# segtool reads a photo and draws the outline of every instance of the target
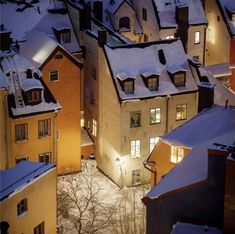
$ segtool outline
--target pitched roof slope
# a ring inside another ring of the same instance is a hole
[[[201,182],[207,178],[207,149],[214,143],[218,143],[228,145],[232,145],[235,140],[235,109],[226,109],[223,107],[214,105],[211,109],[205,110],[173,131],[161,137],[161,140],[171,145],[188,147],[192,148],[188,155],[182,161],[160,180],[160,182],[144,197],[153,199],[169,192],[196,183]],[[155,150],[157,150],[156,146]]]

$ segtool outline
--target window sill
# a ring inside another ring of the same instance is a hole
[[[143,126],[140,125],[138,126],[130,126],[130,128],[139,128]]]
[[[185,119],[176,119],[176,121],[180,121],[187,120],[187,118],[183,118]]]
[[[150,123],[150,125],[154,125],[161,124],[161,122],[158,122],[154,123]]]
[[[19,218],[21,218],[25,216],[26,214],[27,216],[28,211],[25,211],[20,214],[16,216]]]
[[[24,143],[28,142],[28,139],[24,140],[17,140],[14,142],[18,144],[19,143]]]
[[[48,138],[52,135],[47,135],[43,136],[38,136],[38,139],[43,139]]]

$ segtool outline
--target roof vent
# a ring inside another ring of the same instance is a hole
[[[166,63],[166,61],[163,49],[159,49],[161,50],[158,50],[158,54],[160,63],[163,65],[167,64]]]

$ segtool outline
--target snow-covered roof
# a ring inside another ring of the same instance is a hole
[[[130,78],[135,79],[137,75],[138,74],[134,74],[130,72],[121,72],[117,74],[116,77],[120,80],[122,81],[127,79]]]
[[[167,71],[171,72],[169,73],[185,72],[188,70],[184,68],[183,67],[183,66],[179,64],[169,64],[167,67]]]
[[[235,13],[235,7],[234,0],[219,0],[217,1],[220,5],[220,7],[222,11],[221,14],[224,16],[225,22],[227,26],[228,30],[230,34],[230,35],[234,37],[235,35],[235,22],[233,22],[229,16],[229,14],[227,10],[228,10],[232,13]]]
[[[208,154],[208,148],[214,143],[218,143],[228,145],[232,145],[235,141],[235,109],[226,109],[220,106],[215,105],[208,109],[203,111],[193,118],[171,132],[161,137],[160,140],[171,145],[191,148],[191,150],[187,156],[180,163],[164,176],[154,188],[144,197],[153,199],[174,190],[190,185],[203,181],[207,178],[208,164],[207,166]],[[158,145],[157,147],[153,150],[158,150]]]
[[[15,166],[7,170],[0,170],[0,200],[1,202],[8,198],[9,196],[13,196],[13,194],[15,194],[31,184],[35,181],[46,175],[46,174],[55,169],[55,165],[50,163],[39,163],[26,161],[22,161]]]
[[[105,50],[110,66],[112,75],[116,86],[118,91],[118,95],[121,100],[126,100],[167,95],[190,91],[194,91],[198,90],[197,86],[193,78],[182,44],[180,40],[176,40],[172,41],[161,41],[157,42],[136,44],[125,46],[115,47],[111,48],[105,45]],[[186,71],[186,82],[185,86],[180,87],[176,87],[172,82],[170,77],[167,71],[167,66],[172,65],[172,64],[182,66]],[[118,80],[117,75],[121,73],[135,74],[135,88],[133,94],[125,94],[121,87],[120,83]],[[157,91],[150,91],[145,85],[141,74],[148,72],[152,73],[154,71],[162,71],[159,80],[159,86]],[[164,66],[160,61],[159,54],[159,50],[163,50],[163,51],[165,57],[166,63]]]
[[[131,1],[125,0],[113,0],[115,1],[110,1],[110,5],[108,6],[106,10],[111,14],[115,14],[116,12],[124,2],[128,3],[131,7],[133,5],[129,2]]]
[[[213,74],[214,77],[218,77],[229,76],[231,75],[231,70],[228,63],[224,63],[222,64],[216,64],[207,66],[206,69]]]
[[[9,105],[10,106],[9,111],[9,115],[15,118],[31,114],[36,114],[51,111],[57,111],[62,108],[57,102],[46,86],[41,78],[41,72],[36,68],[25,58],[20,55],[15,53],[10,54],[3,57],[0,63],[2,69],[0,69],[4,76],[8,84],[7,91],[8,89],[8,94],[11,98],[8,99]],[[41,101],[39,104],[31,105],[27,105],[24,100],[22,91],[27,91],[31,89],[35,89],[36,88],[42,90]],[[30,77],[27,77],[27,72],[31,74]]]
[[[8,86],[8,84],[5,78],[5,76],[2,70],[0,68],[0,89],[6,89]]]
[[[43,87],[40,81],[35,79],[24,79],[21,83],[21,85],[20,83],[22,89],[26,92],[32,89],[43,89]]]
[[[63,43],[62,46],[71,53],[81,51],[79,46],[71,23],[68,14],[49,13],[47,9],[52,8],[61,7],[61,1],[56,1],[40,0],[38,3],[32,4],[32,7],[30,7],[21,12],[17,12],[16,9],[20,7],[15,3],[10,2],[6,0],[5,4],[1,4],[1,21],[8,30],[12,31],[12,36],[16,41],[16,39],[20,41],[25,38],[26,34],[33,30],[37,30],[45,33],[51,36],[56,42],[57,40],[53,30],[53,26],[60,25],[67,25],[71,30],[71,43]]]
[[[177,222],[174,226],[172,231],[171,234],[206,234],[204,233],[211,234],[221,234],[224,233],[220,230],[213,227],[206,226],[202,226],[188,223]]]
[[[189,10],[189,25],[207,24],[207,20],[205,14],[201,1],[195,0],[154,0],[157,9],[160,22],[160,27],[163,28],[168,28],[177,27],[178,25],[177,21],[176,20],[176,6],[180,7],[181,6],[188,6]]]

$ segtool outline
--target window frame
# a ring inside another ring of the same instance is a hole
[[[123,81],[123,89],[126,95],[127,94],[133,94],[134,92],[134,80],[130,79],[132,80],[127,80]]]
[[[34,234],[44,234],[45,232],[45,222],[44,221],[35,227],[34,228]]]
[[[134,169],[136,170],[132,170],[132,185],[137,185],[141,184],[142,177],[141,173],[141,169]]]
[[[41,101],[41,96],[40,94],[41,90],[39,89],[33,89],[35,90],[31,90],[27,91],[27,103],[30,104],[37,103]],[[36,98],[35,99],[35,94],[38,94],[36,96],[38,97]]]
[[[51,152],[47,152],[39,154],[39,160],[37,161],[41,162],[46,163],[51,163]],[[47,159],[44,157],[48,156],[49,160],[45,160]],[[42,159],[44,160],[41,160]]]
[[[194,31],[194,44],[200,44],[201,42],[201,32],[200,31],[196,31],[195,33]]]
[[[55,82],[59,81],[59,74],[58,70],[54,69],[53,69],[49,71],[49,78],[51,82]],[[53,74],[51,73],[56,73],[56,77],[58,78],[56,79],[52,79],[52,76],[54,76],[55,74],[51,75]]]
[[[70,29],[63,32],[60,32],[60,43],[63,44],[67,43],[71,43],[71,34]]]
[[[142,19],[145,21],[147,21],[147,9],[143,7],[142,10]]]
[[[183,159],[185,155],[184,150],[183,148],[176,146],[171,145],[171,149],[170,160],[171,163],[176,164],[180,163]]]
[[[141,156],[141,143],[140,139],[136,139],[138,140],[131,140],[130,145],[130,158],[134,159],[135,158],[140,158]]]
[[[28,140],[28,123],[22,123],[20,124],[16,124],[15,127],[15,141],[16,143],[20,142],[24,142]],[[20,136],[18,139],[17,134],[18,136],[17,131],[18,131],[17,128],[20,127]],[[24,134],[22,134],[22,128],[23,130],[22,126],[24,126]],[[24,139],[23,137],[22,139],[22,135],[25,135]]]
[[[29,161],[29,157],[25,155],[26,156],[19,156],[15,158],[15,163],[17,164],[21,162],[22,161]]]
[[[18,204],[17,202],[17,216],[19,217],[23,216],[27,213],[28,209],[28,202],[27,198],[22,199]]]
[[[132,111],[134,112],[130,112],[130,128],[142,127],[141,126],[141,111]],[[138,116],[137,119],[134,117]]]
[[[122,17],[119,19],[119,30],[126,30],[124,29],[129,30],[130,30],[130,18],[126,16]],[[126,20],[128,21],[125,21]]]
[[[176,121],[186,120],[187,118],[187,104],[180,104],[176,105]],[[180,116],[181,117],[177,117],[177,113],[178,113],[179,113],[179,112],[177,112],[177,108],[177,107],[182,109],[183,108],[184,108],[183,106],[185,106],[185,109],[186,110],[181,111],[183,110],[180,111]],[[186,115],[181,114],[185,111],[185,114]]]
[[[179,72],[175,73],[171,76],[173,76],[174,84],[177,88],[178,87],[185,86],[186,78],[186,72]],[[178,81],[180,78],[181,82],[178,82]]]
[[[95,137],[97,137],[97,120],[93,118],[92,121],[92,135]]]
[[[51,119],[49,118],[47,119],[38,120],[38,139],[40,139],[46,137],[51,136]],[[42,133],[42,134],[39,133],[43,132]],[[42,126],[41,124],[42,122]]]
[[[151,153],[155,147],[156,145],[159,141],[160,137],[156,136],[154,137],[150,137],[149,140],[149,153]],[[152,142],[150,141],[153,140]]]
[[[150,125],[158,124],[161,123],[161,108],[159,107],[155,107],[157,108],[151,108],[150,111]],[[154,115],[154,121],[152,121],[152,116],[151,111],[154,111],[155,112]],[[159,112],[159,118],[156,118],[156,116],[158,113],[157,112]]]

